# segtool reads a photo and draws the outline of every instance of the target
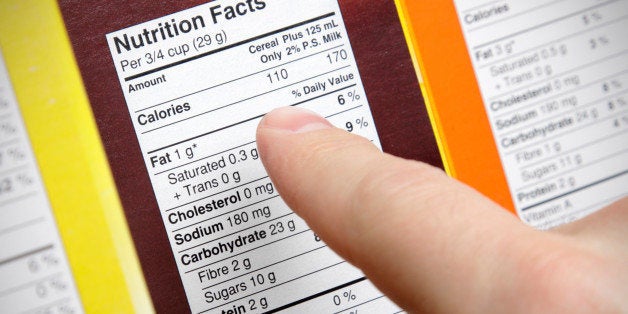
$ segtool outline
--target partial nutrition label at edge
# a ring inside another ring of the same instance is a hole
[[[337,1],[249,0],[245,1],[215,1],[108,34],[107,39],[132,120],[189,304],[193,313],[261,313],[266,312],[325,313],[395,313],[400,310],[371,284],[361,272],[333,253],[283,202],[261,164],[255,141],[255,130],[264,113],[281,106],[297,106],[316,111],[338,126],[369,139],[379,146],[378,137]]]
[[[18,104],[16,100],[2,54],[0,52],[0,313],[54,313],[66,314],[83,312],[82,307],[67,260],[37,164],[30,143]]]
[[[456,5],[470,55],[517,212],[524,222],[541,229],[546,229],[580,218],[628,194],[628,0],[596,0],[458,1]]]

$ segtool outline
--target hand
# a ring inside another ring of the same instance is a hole
[[[257,141],[263,162],[279,192],[290,207],[335,251],[364,272],[370,280],[400,306],[411,312],[564,312],[573,313],[628,312],[628,198],[575,223],[547,232],[538,231],[526,226],[516,217],[470,188],[448,177],[440,170],[419,162],[406,160],[382,153],[367,140],[334,127],[321,117],[304,109],[282,108],[269,113],[258,126]]]

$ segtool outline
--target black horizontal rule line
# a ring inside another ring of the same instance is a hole
[[[522,208],[521,211],[524,212],[528,210],[542,205],[553,201],[561,198],[590,188],[602,183],[618,178],[624,175],[628,174],[628,170],[625,170],[610,176],[594,182],[573,190],[556,196],[551,198],[529,206]]]
[[[253,121],[257,119],[261,119],[265,114],[260,114],[262,115],[255,116],[223,127],[204,133],[200,135],[196,136],[177,142],[151,151],[146,154],[149,155],[162,150],[193,140],[222,131],[223,131],[230,128]]]
[[[252,141],[247,143],[227,149],[217,153],[204,157],[198,159],[173,168],[156,173],[153,175],[157,176],[164,173],[172,171],[179,168],[187,166],[191,164],[211,158],[243,147],[252,144],[256,143],[256,141]]]
[[[4,260],[0,260],[0,265],[6,264],[26,257],[45,251],[53,248],[53,244],[50,244],[37,248],[31,250],[5,259]]]
[[[353,305],[349,307],[342,310],[338,311],[332,314],[339,314],[341,313],[361,306],[378,300],[383,298],[387,296],[383,295],[380,295],[380,296],[370,299],[367,300],[361,303]],[[397,313],[399,313],[398,311]]]
[[[196,114],[186,118],[163,125],[150,130],[144,131],[140,134],[145,134],[167,127],[196,118],[200,116],[204,115],[242,103],[263,96],[300,84],[310,80],[336,72],[350,67],[350,64],[318,75],[309,77],[300,81],[289,84],[285,86],[281,87],[255,95],[249,97],[244,99],[215,108],[207,111]]]
[[[147,155],[149,155],[162,150],[193,140],[218,132],[258,119],[261,119],[265,114],[260,115],[256,116],[225,126],[190,138],[159,148],[147,152]],[[354,87],[358,84],[354,83],[345,87],[340,88],[330,92],[302,101],[296,103],[289,106],[297,106],[320,98],[325,97],[343,90]]]
[[[363,107],[362,106],[364,105],[358,105],[356,106],[351,108],[338,112],[335,113],[324,117],[327,119],[347,112]]]
[[[356,284],[363,281],[367,280],[366,276],[357,279],[326,290],[304,298],[274,309],[263,313],[266,314],[275,313],[295,306],[306,302],[311,300],[322,296],[342,289]]]
[[[320,16],[285,27],[263,34],[229,45],[210,51],[188,58],[171,63],[157,68],[133,75],[125,78],[125,82],[126,82],[157,72],[192,61],[211,55],[233,48],[270,36],[298,27],[320,20],[336,15],[334,11]]]
[[[201,93],[219,87],[262,73],[294,63],[326,52],[332,50],[343,47],[344,43],[309,55],[307,55],[287,62],[259,71],[224,82],[186,94],[148,107],[141,109],[135,111],[134,113],[138,113],[166,104],[170,103],[174,101]]]

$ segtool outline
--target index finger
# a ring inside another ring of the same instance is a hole
[[[481,297],[486,290],[488,283],[500,276],[505,280],[516,280],[516,265],[523,260],[539,257],[540,248],[531,245],[538,233],[521,224],[518,219],[471,189],[449,178],[440,170],[421,163],[405,160],[381,153],[369,141],[332,127],[327,121],[310,112],[292,108],[276,110],[265,117],[258,129],[258,144],[264,164],[283,198],[332,248],[361,269],[385,292],[393,292],[393,297],[400,305],[414,308],[419,303],[423,309],[437,309],[443,304],[438,301],[465,302],[472,298],[477,302],[486,302]],[[509,252],[526,252],[527,257]]]

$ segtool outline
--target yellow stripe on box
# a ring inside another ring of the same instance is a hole
[[[57,4],[54,0],[1,0],[0,5],[0,41],[14,88],[54,213],[84,308],[89,313],[111,313],[154,312],[147,290],[105,155]]]

